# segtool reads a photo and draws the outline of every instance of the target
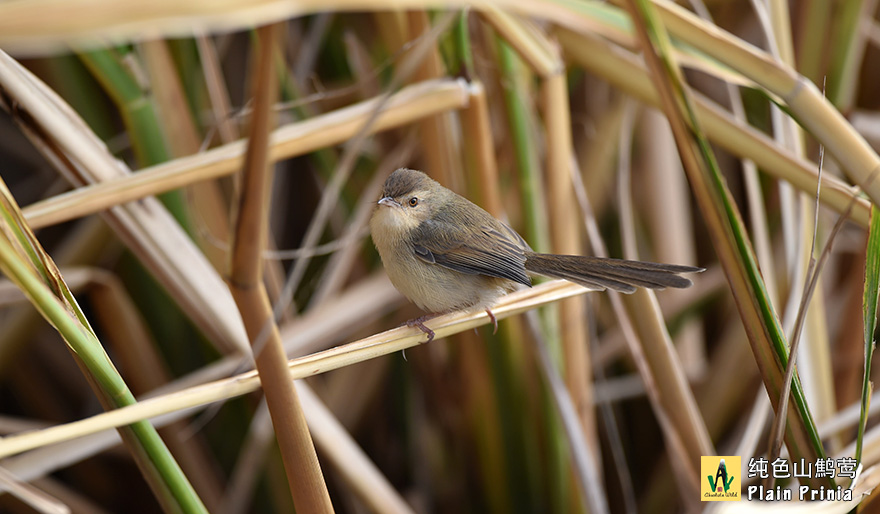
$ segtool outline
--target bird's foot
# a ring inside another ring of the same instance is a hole
[[[427,340],[422,343],[423,344],[429,343],[433,340],[435,336],[435,332],[426,326],[424,322],[436,317],[436,315],[427,315],[417,318],[406,321],[405,325],[412,328],[418,328],[427,335]]]

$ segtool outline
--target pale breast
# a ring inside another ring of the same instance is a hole
[[[373,238],[390,280],[401,293],[420,308],[431,313],[445,312],[473,307],[485,308],[491,306],[500,296],[513,289],[515,284],[509,280],[481,275],[469,275],[445,268],[436,264],[431,264],[417,258],[407,243],[394,241],[389,238]]]

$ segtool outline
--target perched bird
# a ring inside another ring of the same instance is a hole
[[[497,322],[490,308],[499,297],[522,285],[531,286],[530,274],[563,279],[594,289],[633,293],[637,287],[657,289],[689,287],[693,282],[679,274],[704,271],[698,267],[582,256],[535,253],[517,232],[465,198],[444,187],[420,171],[402,168],[393,172],[385,182],[382,195],[370,221],[372,237],[391,282],[406,297],[423,310],[436,314],[470,308],[484,308],[497,328]],[[423,324],[427,316],[407,323],[421,329],[432,340],[435,334]]]

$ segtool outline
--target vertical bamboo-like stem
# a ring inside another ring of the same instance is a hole
[[[461,191],[460,174],[460,166],[454,162],[455,151],[451,135],[451,122],[447,114],[443,113],[423,120],[419,122],[419,129],[429,174],[442,183],[454,190]],[[435,43],[429,51],[413,74],[411,81],[417,82],[445,76],[444,66]],[[408,12],[407,19],[409,24],[410,38],[412,40],[429,33],[431,26],[426,10]]]
[[[272,117],[272,106],[278,94],[278,87],[273,55],[281,24],[259,28],[257,41],[259,48],[255,94],[250,136],[241,187],[241,200],[234,229],[229,282],[235,300],[240,310],[253,348],[255,361],[274,426],[294,503],[298,512],[333,512],[314,447],[296,391],[288,373],[287,362],[266,290],[262,282],[262,253],[267,239],[269,185],[271,180],[268,144]]]
[[[492,511],[511,512],[512,505],[510,461],[505,459],[504,431],[499,413],[502,398],[493,387],[493,375],[487,346],[466,340],[459,348],[459,360],[467,396],[466,409],[473,432],[476,436],[480,468],[486,488],[487,503]],[[494,151],[492,128],[489,116],[489,107],[485,89],[481,82],[473,81],[469,88],[469,99],[467,107],[459,111],[462,131],[462,150],[468,188],[473,198],[496,218],[504,219],[505,215],[499,183],[498,165]],[[462,61],[466,60],[468,56],[462,56]]]
[[[549,218],[552,251],[564,254],[578,254],[583,252],[578,210],[573,208],[576,202],[571,182],[571,158],[573,148],[566,76],[560,62],[557,72],[544,78],[541,86],[545,123],[545,139],[547,147],[547,173]],[[586,300],[581,296],[560,302],[561,337],[565,362],[564,375],[567,387],[587,440],[598,460],[599,443],[592,397],[592,380],[586,317]]]
[[[643,156],[641,185],[646,188],[645,203],[646,222],[651,229],[654,256],[658,262],[671,262],[683,264],[696,264],[696,249],[688,187],[668,124],[660,112],[646,108],[641,114],[638,131]],[[691,376],[701,376],[706,368],[706,352],[701,324],[696,319],[683,325],[675,337],[676,347],[685,368]],[[686,298],[689,292],[685,290],[669,289],[659,298],[664,309],[669,303]]]
[[[485,88],[480,82],[472,82],[469,88],[469,97],[468,106],[460,111],[462,131],[463,151],[465,155],[465,166],[469,177],[479,177],[479,189],[480,205],[494,216],[500,218],[504,217],[501,195],[498,185],[499,173],[494,151],[488,105]]]

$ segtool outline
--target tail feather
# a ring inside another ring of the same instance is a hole
[[[530,252],[526,254],[525,266],[528,271],[548,277],[564,279],[590,288],[601,289],[609,289],[630,294],[638,287],[654,289],[677,288],[687,288],[693,284],[690,280],[679,275],[683,273],[700,272],[705,269],[696,267],[648,262],[569,255],[538,254]]]

